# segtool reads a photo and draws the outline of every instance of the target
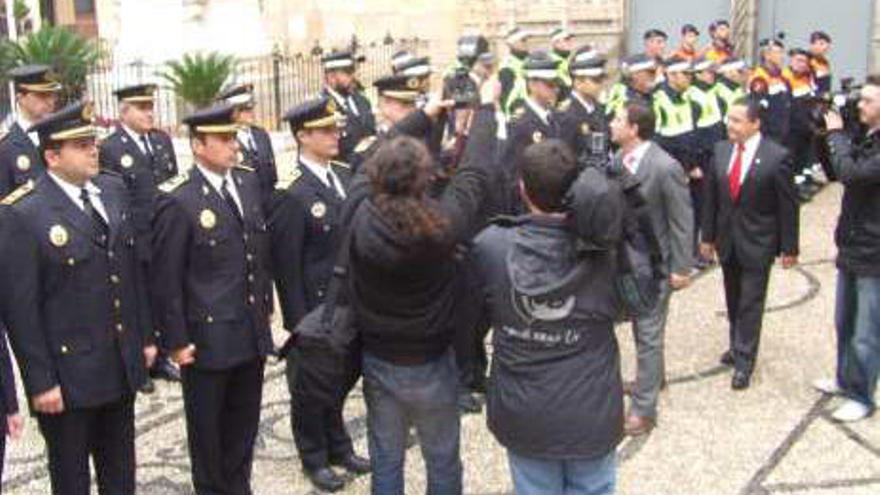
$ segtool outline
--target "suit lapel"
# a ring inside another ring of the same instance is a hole
[[[108,223],[110,234],[110,238],[108,242],[108,246],[114,246],[121,229],[120,228],[122,221],[122,212],[120,206],[122,203],[121,198],[116,197],[114,193],[108,188],[102,187],[96,179],[96,184],[101,190],[101,201],[108,217]]]
[[[724,148],[724,152],[717,158],[717,176],[723,193],[722,195],[722,200],[729,204],[732,204],[729,176],[729,168],[734,146],[732,142],[726,140]]]
[[[213,211],[221,216],[225,221],[241,230],[241,225],[239,221],[235,216],[234,212],[230,211],[230,207],[217,189],[211,184],[198,167],[194,167],[199,181],[199,186],[205,199]],[[241,201],[241,193],[239,197]],[[244,205],[241,206],[244,210]]]
[[[83,236],[91,242],[97,245],[100,245],[95,237],[96,232],[92,219],[88,217],[85,213],[48,175],[44,175],[39,179],[43,188],[45,188],[49,205],[76,230],[80,231]]]
[[[303,171],[306,179],[312,182],[312,188],[316,193],[320,197],[327,203],[334,204],[341,201],[336,192],[331,190],[323,181],[314,174],[310,168],[300,163],[300,167]]]

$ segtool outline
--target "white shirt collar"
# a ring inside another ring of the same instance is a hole
[[[741,168],[740,181],[744,180],[753,164],[762,136],[760,132],[758,132],[743,143],[744,147]],[[736,156],[736,143],[734,143],[734,148],[728,166],[728,171],[730,171]]]
[[[61,189],[80,209],[84,209],[84,205],[81,196],[81,190],[84,188],[88,193],[96,208],[103,209],[101,204],[99,208],[98,201],[102,191],[92,181],[88,181],[82,187],[69,183],[51,171],[48,171],[47,174]],[[102,215],[105,212],[101,211]]]
[[[525,100],[526,104],[538,115],[545,124],[549,125],[549,117],[551,112],[540,105],[536,102],[530,97],[527,97]]]
[[[572,91],[572,94],[577,101],[586,109],[588,113],[593,113],[595,110],[595,105],[586,100],[579,94],[575,91]]]
[[[144,145],[142,141],[142,137],[146,134],[140,134],[136,132],[128,126],[122,123],[120,123],[121,128],[124,130],[135,143],[142,152],[146,153],[147,150],[144,149]]]
[[[31,140],[35,146],[39,147],[40,142],[39,140],[39,136],[37,132],[28,132],[28,129],[34,124],[29,120],[20,112],[16,115],[16,121],[21,128],[24,132]]]
[[[218,192],[222,194],[222,188],[224,180],[234,188],[234,182],[230,171],[226,171],[225,175],[222,175],[210,170],[198,163],[194,164],[206,179]]]
[[[638,171],[640,164],[651,145],[651,141],[643,141],[623,157],[624,164],[630,162],[628,166],[629,170],[634,174]]]
[[[304,156],[300,154],[299,159],[300,163],[304,166],[324,184],[328,188],[332,186],[329,181],[327,175],[328,173],[333,175],[334,182],[336,186],[335,188],[337,192],[341,197],[345,197],[345,191],[341,190],[341,183],[339,178],[334,171],[329,161],[325,166],[308,159]]]

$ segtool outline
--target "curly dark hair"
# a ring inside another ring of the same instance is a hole
[[[440,241],[446,236],[450,222],[444,213],[430,200],[426,194],[431,183],[433,159],[424,144],[410,137],[396,137],[383,144],[365,165],[371,184],[371,200],[386,220],[400,233],[410,239],[431,242]]]

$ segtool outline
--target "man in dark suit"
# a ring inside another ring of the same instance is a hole
[[[325,86],[321,94],[336,101],[337,109],[344,118],[342,132],[340,139],[338,160],[351,164],[351,155],[357,145],[365,138],[377,134],[376,122],[370,102],[360,91],[355,72],[356,68],[356,60],[351,51],[334,51],[321,58],[325,75]]]
[[[592,137],[603,137],[606,147],[609,139],[609,124],[604,105],[599,101],[606,75],[606,60],[598,55],[590,46],[582,46],[575,51],[569,66],[572,83],[572,90],[568,99],[560,105],[560,111],[562,123],[562,137],[578,158],[586,151],[590,151]]]
[[[14,221],[9,218],[10,208],[5,205],[0,205],[0,426],[0,478],[2,478],[5,457],[6,437],[8,436],[14,440],[20,438],[23,428],[23,420],[19,412],[11,354],[7,344],[5,326],[14,323],[11,319],[12,308],[24,303],[19,298],[20,294],[16,289],[16,283],[21,273],[22,263],[13,261],[27,259],[35,254],[26,252],[27,246],[16,239],[14,235]]]
[[[26,132],[34,123],[54,111],[61,86],[54,78],[49,67],[44,65],[29,65],[15,68],[9,71],[8,76],[14,84],[17,109],[17,115],[14,123],[0,142],[0,198],[4,197],[17,187],[43,174],[46,169],[43,157],[39,151],[39,138],[37,134]]]
[[[270,135],[266,130],[256,124],[254,93],[254,85],[248,83],[230,87],[221,93],[217,99],[222,102],[236,106],[236,121],[242,128],[236,133],[242,158],[241,163],[255,170],[260,183],[262,193],[265,201],[269,200],[278,178],[274,152]]]
[[[254,171],[236,166],[238,149],[233,105],[222,105],[196,112],[183,120],[189,127],[195,164],[191,172],[180,174],[161,185],[153,231],[153,253],[151,269],[151,289],[155,327],[181,370],[193,483],[197,494],[251,494],[250,480],[254,446],[259,422],[265,359],[272,349],[269,320],[272,303],[268,235],[263,213],[259,181]]]
[[[146,378],[146,369],[157,354],[149,329],[144,285],[137,261],[136,238],[129,198],[122,181],[115,175],[99,173],[91,104],[77,103],[45,118],[31,129],[38,132],[48,173],[14,191],[4,201],[11,206],[15,241],[25,245],[15,258],[3,261],[16,264],[15,295],[17,303],[8,308],[11,342],[17,356],[26,391],[46,444],[53,494],[89,495],[90,491],[89,459],[95,464],[99,494],[135,494],[134,397]]]
[[[323,302],[332,274],[342,233],[340,222],[341,210],[350,176],[348,166],[331,160],[338,152],[339,131],[337,125],[335,102],[324,97],[302,103],[285,115],[298,145],[298,162],[290,177],[279,183],[272,205],[269,224],[274,272],[285,329],[292,332],[304,316]],[[369,461],[354,454],[352,442],[345,429],[342,402],[331,408],[314,404],[305,397],[295,395],[296,376],[302,357],[293,345],[295,337],[293,333],[285,347],[288,384],[291,397],[291,419],[294,438],[304,470],[311,481],[320,489],[334,491],[343,488],[345,482],[328,466],[339,465],[354,473],[369,473]]]
[[[767,287],[774,258],[781,255],[782,266],[787,269],[796,265],[798,253],[799,209],[794,187],[790,156],[786,149],[761,134],[763,107],[757,99],[740,99],[729,109],[727,126],[729,141],[720,142],[715,147],[713,160],[707,174],[703,216],[701,252],[706,259],[713,259],[717,253],[723,272],[730,331],[730,349],[722,355],[722,363],[735,366],[731,388],[738,390],[748,388],[757,356]]]
[[[178,174],[178,167],[172,141],[168,134],[155,128],[154,103],[157,86],[149,83],[119,88],[114,92],[119,104],[119,122],[113,133],[99,145],[99,162],[102,169],[113,171],[121,176],[129,192],[132,208],[132,221],[136,231],[139,259],[145,277],[149,271],[151,230],[158,184]],[[180,382],[180,371],[170,361],[165,351],[160,348],[160,353],[150,370],[150,377]],[[144,386],[143,392],[150,393],[155,389],[152,380],[148,379]]]

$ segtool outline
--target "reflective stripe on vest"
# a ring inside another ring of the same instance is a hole
[[[505,106],[504,111],[506,115],[510,115],[513,105],[517,102],[523,100],[527,97],[527,87],[525,78],[524,61],[512,56],[508,56],[502,65],[501,69],[507,68],[511,69],[514,74],[514,83],[508,95]]]
[[[686,133],[692,131],[694,127],[692,109],[690,102],[687,98],[681,98],[681,101],[677,103],[672,100],[665,91],[659,90],[654,95],[654,109],[655,113],[658,117],[657,124],[657,131],[661,136],[668,137],[675,137]]]
[[[705,128],[713,126],[722,121],[722,114],[719,99],[713,88],[708,90],[704,90],[696,86],[691,86],[686,93],[686,97],[700,106],[700,113],[696,125],[699,128]]]

